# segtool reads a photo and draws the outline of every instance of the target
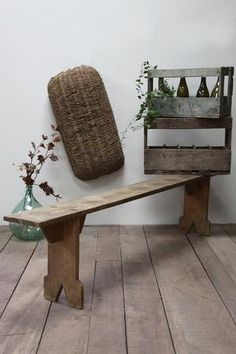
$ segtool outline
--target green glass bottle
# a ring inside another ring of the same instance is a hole
[[[16,238],[27,241],[27,240],[32,241],[37,241],[45,237],[44,236],[44,235],[40,228],[22,224],[14,223],[10,223],[9,225],[12,233]],[[25,211],[40,207],[42,206],[35,198],[33,194],[32,187],[33,186],[27,186],[26,189],[24,197],[16,206],[13,210],[12,213],[16,213],[18,214],[24,211]]]
[[[177,97],[189,97],[189,92],[185,77],[181,77],[179,85],[177,91]]]
[[[201,80],[200,85],[197,92],[196,97],[209,97],[209,93],[206,82],[206,77],[202,77]]]
[[[158,88],[160,91],[164,91],[163,90],[165,86],[165,83],[164,78],[160,77],[158,83]]]
[[[219,97],[220,87],[219,80],[219,76],[217,80],[217,81],[211,93],[211,97]]]

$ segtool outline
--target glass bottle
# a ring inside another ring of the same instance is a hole
[[[189,92],[185,77],[182,77],[181,76],[180,81],[177,91],[177,97],[189,97]]]
[[[209,97],[209,93],[206,82],[206,77],[202,77],[201,80],[200,85],[197,92],[196,97]]]
[[[12,233],[16,238],[23,240],[27,240],[36,241],[41,239],[44,238],[44,235],[40,228],[22,224],[14,223],[10,223],[9,225]],[[32,187],[33,186],[27,186],[26,189],[24,197],[16,206],[13,210],[12,213],[14,213],[18,214],[24,211],[25,211],[40,207],[42,206],[35,198],[33,194]]]
[[[163,90],[165,86],[165,82],[163,77],[160,77],[158,83],[158,88],[160,91],[164,91]]]
[[[211,93],[211,97],[219,97],[220,86],[219,83],[219,76],[217,80],[217,81]]]

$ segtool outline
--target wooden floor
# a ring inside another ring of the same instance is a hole
[[[58,303],[51,303],[43,298],[43,277],[46,273],[46,242],[21,242],[11,237],[7,227],[0,227],[0,353],[9,354],[16,353],[75,354],[169,354],[173,353],[188,354],[227,354],[236,353],[236,225],[214,225],[212,237],[199,237],[195,234],[184,235],[174,226],[113,226],[85,227],[81,239],[81,277],[85,290],[85,308],[81,311],[69,308],[62,293]]]

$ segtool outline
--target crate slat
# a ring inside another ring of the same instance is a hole
[[[195,118],[189,117],[183,118],[177,117],[179,118],[165,118],[159,117],[152,121],[152,123],[150,129],[198,129],[225,128],[230,129],[232,126],[232,117],[228,117],[220,119],[216,118]]]
[[[223,97],[222,104],[220,106],[221,98],[190,97],[185,98],[183,97],[169,97],[165,98],[157,98],[155,103],[155,107],[161,117],[185,117],[208,118],[214,118],[225,117],[230,115],[230,108],[228,105],[228,101],[227,97]],[[219,108],[222,107],[222,109]]]
[[[194,68],[172,69],[151,69],[149,72],[149,78],[157,78],[161,77],[166,78],[170,78],[191,77],[200,77],[204,76],[209,77],[214,77],[222,75],[228,75],[231,67],[214,67],[210,68]]]
[[[174,171],[172,172],[181,171],[189,171],[190,173],[194,171],[205,171],[205,173],[210,173],[210,171],[221,171],[221,173],[229,173],[230,171],[231,152],[229,149],[221,148],[213,148],[209,149],[203,148],[192,149],[188,148],[179,148],[181,149],[173,148],[150,148],[145,150],[144,159],[144,167],[145,173],[157,173],[167,171]]]

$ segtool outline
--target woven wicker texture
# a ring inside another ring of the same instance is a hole
[[[54,77],[49,81],[48,88],[49,97],[54,113],[74,175],[82,180],[90,180],[117,170],[124,164],[124,157],[116,125],[108,97],[102,80],[99,74],[94,68],[86,66],[81,66],[61,73]]]

